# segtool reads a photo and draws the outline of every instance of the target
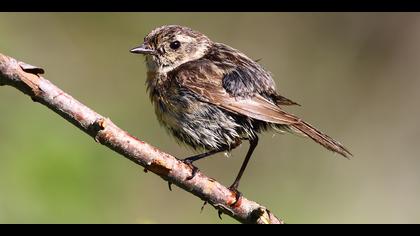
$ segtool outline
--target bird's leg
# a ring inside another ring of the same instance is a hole
[[[187,177],[187,180],[191,180],[196,174],[198,170],[199,169],[192,164],[192,163],[196,161],[212,155],[220,152],[229,151],[235,148],[241,144],[241,140],[238,139],[236,142],[229,146],[221,147],[223,148],[216,149],[200,154],[189,157],[182,160],[183,162],[191,167],[192,171],[192,172],[191,176]]]
[[[204,158],[217,153],[220,152],[228,150],[226,149],[214,149],[216,150],[211,150],[211,151],[196,155],[183,159],[181,161],[188,165],[191,168],[192,172],[191,176],[187,177],[186,180],[191,180],[196,174],[198,172],[198,168],[192,164],[193,162]],[[170,191],[172,191],[171,185],[173,184],[170,182],[168,182],[168,186]]]
[[[192,171],[192,172],[191,176],[187,177],[187,180],[191,180],[196,174],[198,172],[198,168],[191,163],[217,153],[225,151],[227,149],[216,149],[214,150],[213,150],[200,154],[189,157],[182,160],[183,162],[191,167]]]
[[[253,138],[249,139],[250,145],[249,149],[247,153],[244,161],[236,178],[234,182],[229,188],[231,191],[235,193],[235,195],[236,201],[232,204],[230,205],[235,205],[239,200],[242,195],[238,190],[240,180],[244,172],[251,157],[253,153],[253,152],[258,144],[258,138],[256,135],[255,138]]]

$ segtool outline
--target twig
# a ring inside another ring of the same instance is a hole
[[[34,102],[38,102],[46,106],[80,129],[94,138],[94,140],[104,145],[161,177],[165,180],[191,193],[212,205],[219,211],[230,216],[243,223],[256,223],[260,224],[275,223],[282,223],[284,222],[273,215],[268,209],[258,204],[243,197],[239,201],[235,203],[235,197],[228,188],[199,172],[193,179],[187,181],[187,177],[191,175],[191,168],[176,158],[132,136],[125,131],[116,126],[110,119],[102,116],[84,105],[39,75],[44,73],[43,69],[20,62],[10,57],[0,54],[0,85],[7,85],[12,86],[30,96]]]

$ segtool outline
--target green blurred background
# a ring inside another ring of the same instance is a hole
[[[0,13],[0,52],[31,64],[46,68],[45,77],[70,94],[136,136],[178,157],[185,157],[194,153],[181,147],[159,126],[145,90],[145,67],[141,56],[131,54],[127,51],[142,42],[143,37],[152,29],[163,24],[180,24],[201,31],[215,41],[226,43],[242,51],[254,59],[262,58],[260,63],[273,73],[279,92],[304,106],[287,108],[343,143],[352,151],[355,157],[349,161],[324,149],[310,140],[295,136],[270,133],[263,134],[258,148],[243,178],[240,190],[248,197],[266,206],[288,223],[420,223],[419,101],[420,97],[420,15],[414,13],[146,13]],[[221,222],[212,206],[207,206],[200,215],[202,201],[174,186],[172,193],[168,189],[167,184],[155,175],[144,173],[142,168],[102,146],[54,113],[10,87],[0,87],[0,223],[237,223],[226,215]],[[245,143],[228,158],[221,154],[197,163],[202,171],[227,185],[231,184],[238,171],[248,147]]]

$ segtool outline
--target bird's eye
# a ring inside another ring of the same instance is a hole
[[[174,41],[172,42],[171,42],[169,46],[170,46],[171,49],[175,50],[179,48],[181,44],[179,41]]]

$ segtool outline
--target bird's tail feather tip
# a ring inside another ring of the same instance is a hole
[[[354,157],[354,156],[348,149],[343,146],[341,146],[341,148],[340,152],[337,152],[340,154],[345,157],[345,158],[349,160],[353,157]]]
[[[295,128],[306,135],[312,139],[316,142],[328,149],[339,154],[348,159],[352,159],[350,158],[354,156],[353,155],[349,150],[340,143],[327,135],[318,130],[309,124],[303,121],[300,122],[292,125]]]

